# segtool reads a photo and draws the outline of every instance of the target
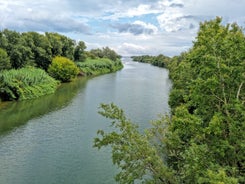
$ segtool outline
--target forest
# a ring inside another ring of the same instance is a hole
[[[132,58],[136,61],[151,63],[163,63],[158,66],[163,66],[169,69],[169,76],[172,80],[173,84],[169,99],[169,104],[171,108],[171,113],[160,118],[152,122],[152,128],[148,129],[142,134],[137,128],[137,125],[127,118],[123,110],[113,104],[101,104],[99,112],[101,115],[111,120],[111,126],[115,128],[110,131],[98,130],[98,135],[94,140],[94,147],[99,149],[106,146],[111,146],[112,150],[112,162],[120,168],[114,179],[120,183],[166,183],[170,184],[179,183],[218,184],[230,184],[245,183],[245,87],[244,83],[245,79],[245,36],[242,28],[235,23],[231,24],[223,25],[221,18],[217,17],[216,19],[200,23],[200,27],[195,40],[194,39],[192,48],[178,56],[171,58],[161,56],[161,60],[156,56],[136,56]]]
[[[120,60],[121,57],[113,50],[108,47],[93,49],[90,51],[85,51],[86,47],[85,43],[82,40],[77,42],[63,35],[56,33],[48,33],[42,34],[35,32],[26,32],[20,33],[6,29],[0,32],[0,101],[18,100],[22,100],[36,98],[47,94],[54,93],[61,82],[69,82],[79,75],[84,76],[93,75],[97,75],[105,73],[113,72],[122,68],[123,66]]]

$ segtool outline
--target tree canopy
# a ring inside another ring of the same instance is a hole
[[[166,65],[170,71],[170,77],[173,82],[173,88],[171,92],[169,102],[171,109],[171,114],[167,116],[155,121],[151,129],[147,130],[145,134],[141,134],[133,124],[125,116],[122,110],[114,105],[102,105],[102,110],[101,114],[106,117],[112,119],[112,124],[118,129],[111,132],[98,131],[99,136],[95,140],[95,147],[99,148],[109,145],[112,147],[112,155],[113,163],[119,166],[120,169],[116,179],[119,183],[133,183],[136,181],[143,183],[198,183],[203,184],[224,183],[228,184],[245,183],[245,98],[245,37],[241,27],[235,24],[222,25],[222,19],[218,17],[210,21],[206,21],[200,24],[200,29],[195,40],[192,48],[187,52],[183,53],[179,56],[173,57]]]

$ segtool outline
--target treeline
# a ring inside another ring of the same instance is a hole
[[[200,28],[193,46],[188,52],[183,53],[179,56],[173,57],[166,67],[170,70],[170,77],[173,82],[173,87],[170,95],[169,104],[171,108],[171,115],[162,118],[152,123],[153,127],[142,134],[137,130],[137,126],[133,124],[125,116],[122,110],[114,105],[102,105],[100,114],[113,120],[112,125],[119,130],[110,133],[106,133],[102,130],[98,131],[100,137],[96,137],[94,146],[99,148],[108,145],[112,146],[112,153],[113,163],[119,166],[120,170],[115,179],[121,183],[131,183],[138,181],[145,183],[189,183],[210,184],[219,183],[232,184],[245,183],[245,87],[245,36],[242,28],[235,24],[222,25],[222,18],[217,18],[213,20],[204,22],[200,24]]]
[[[142,56],[134,56],[130,57],[134,60],[133,61],[145,63],[149,63],[155,66],[162,67],[166,67],[167,63],[171,60],[171,58],[167,56],[165,56],[162,54],[161,54],[157,56],[144,55]]]
[[[113,65],[113,67],[118,69],[122,68],[119,55],[108,47],[100,49],[96,49],[89,51],[85,51],[86,47],[85,43],[82,40],[77,42],[63,35],[56,33],[48,33],[40,34],[36,32],[27,32],[21,33],[6,29],[0,32],[0,100],[20,100],[34,98],[50,92],[57,88],[59,82],[51,83],[47,84],[46,89],[41,85],[47,81],[46,78],[51,78],[61,82],[68,82],[74,78],[79,74],[84,73],[80,63],[106,58],[112,63],[105,62],[105,67],[109,67],[106,65]],[[97,64],[95,61],[94,64],[88,65],[95,70],[97,69]],[[103,69],[96,73],[99,74],[105,72]],[[29,81],[28,83],[24,83],[21,81]],[[41,69],[45,72],[40,72]],[[29,95],[22,95],[27,93]],[[52,88],[52,90],[47,90]]]

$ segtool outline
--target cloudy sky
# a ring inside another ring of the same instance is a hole
[[[198,30],[199,22],[212,19],[218,16],[223,17],[223,24],[237,22],[240,26],[245,27],[245,0],[44,0],[40,1],[28,0],[0,0],[0,28],[1,30],[6,28],[20,32],[28,31],[47,32],[57,32],[76,40],[81,40],[85,42],[88,49],[108,46],[122,55],[139,55],[146,54],[155,55],[162,54],[170,56],[177,55],[181,52],[190,48]]]

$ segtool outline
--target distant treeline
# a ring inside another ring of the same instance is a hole
[[[85,43],[82,41],[78,41],[78,42],[58,33],[47,33],[42,34],[35,32],[27,32],[21,33],[6,29],[0,32],[0,100],[20,100],[34,98],[43,95],[46,93],[54,92],[60,82],[51,83],[47,84],[46,89],[43,84],[44,83],[53,79],[62,82],[68,82],[79,74],[92,75],[85,72],[90,66],[93,70],[97,70],[96,74],[108,73],[110,71],[114,71],[123,67],[120,61],[121,56],[108,47],[100,48],[89,51],[85,51],[86,47]],[[83,62],[88,62],[90,61],[99,61],[92,64],[86,65],[86,69],[81,67]],[[108,70],[101,70],[102,64],[104,62],[103,67],[108,68],[112,67],[114,69]],[[43,73],[39,71],[43,69]],[[45,78],[53,78],[47,80]]]
[[[157,56],[144,55],[140,56],[134,56],[130,57],[134,60],[133,61],[145,63],[149,63],[155,66],[164,67],[166,67],[167,63],[171,60],[171,58],[167,56],[165,56],[162,54],[161,54]]]

